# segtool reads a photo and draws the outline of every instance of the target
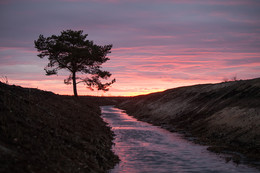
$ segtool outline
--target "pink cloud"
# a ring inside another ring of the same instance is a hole
[[[46,77],[44,71],[47,61],[37,57],[37,53],[33,46],[33,42],[41,33],[48,37],[52,34],[58,34],[60,30],[69,29],[82,29],[89,34],[88,38],[98,44],[113,44],[112,53],[108,56],[112,59],[104,65],[104,69],[111,72],[117,81],[106,95],[132,95],[152,92],[180,86],[202,83],[221,82],[223,78],[235,75],[239,78],[247,78],[260,77],[259,61],[260,54],[259,47],[260,43],[259,24],[259,2],[251,0],[232,0],[228,1],[220,0],[199,0],[195,1],[185,0],[181,1],[173,0],[145,0],[141,1],[133,0],[109,0],[105,1],[97,0],[52,0],[41,1],[27,0],[13,0],[7,1],[3,0],[1,6],[1,17],[2,25],[0,35],[0,75],[6,75],[12,83],[30,87],[35,87],[61,94],[72,94],[72,86],[64,85],[63,81],[69,74],[63,70],[58,76]],[[100,95],[104,92],[89,92],[84,85],[79,85],[79,94],[87,94]]]

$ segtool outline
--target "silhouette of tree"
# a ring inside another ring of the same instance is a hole
[[[71,73],[68,78],[64,80],[64,84],[73,84],[73,88],[74,96],[77,97],[77,84],[82,83],[86,84],[88,88],[92,90],[96,88],[99,90],[108,91],[108,87],[115,82],[115,78],[110,82],[106,83],[102,83],[100,79],[107,79],[111,76],[111,72],[101,70],[101,65],[110,59],[106,56],[111,52],[112,44],[108,45],[102,46],[94,44],[93,41],[86,40],[87,34],[83,34],[83,30],[75,31],[71,30],[61,31],[61,35],[54,35],[45,38],[43,35],[40,35],[38,39],[34,41],[35,46],[40,54],[37,55],[41,58],[47,57],[49,61],[48,65],[43,69],[46,71],[46,75],[52,75],[57,74],[59,69],[65,69]],[[78,77],[76,73],[87,74],[84,78]]]

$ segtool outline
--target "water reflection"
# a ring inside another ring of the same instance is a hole
[[[114,106],[101,106],[103,119],[109,124],[116,135],[115,141],[115,145],[113,149],[118,156],[120,157],[121,161],[110,173],[149,173],[154,172],[158,173],[187,172],[215,172],[213,173],[222,172],[220,173],[227,172],[227,173],[234,172],[258,172],[258,170],[242,165],[237,166],[233,163],[225,163],[224,159],[221,158],[214,154],[207,151],[205,146],[194,144],[184,139],[178,134],[169,132],[165,130],[147,123],[138,121],[134,118],[129,116],[121,110],[113,107]]]

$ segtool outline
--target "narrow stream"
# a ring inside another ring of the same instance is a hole
[[[147,123],[139,121],[125,113],[121,110],[112,106],[102,106],[102,118],[107,122],[114,132],[116,136],[114,141],[115,145],[113,149],[114,151],[119,157],[121,161],[115,168],[110,171],[112,173],[161,173],[184,172],[212,172],[217,173],[244,172],[248,173],[259,172],[258,170],[244,165],[237,165],[232,162],[226,163],[224,159],[213,153],[207,151],[205,146],[198,145],[186,140],[179,134],[170,132],[159,127],[157,127]]]

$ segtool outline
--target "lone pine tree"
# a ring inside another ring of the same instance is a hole
[[[57,74],[59,69],[65,69],[71,73],[68,78],[64,80],[64,84],[73,84],[73,88],[74,96],[77,97],[77,84],[82,83],[86,84],[88,88],[92,90],[96,88],[99,90],[108,91],[108,87],[115,82],[115,78],[111,81],[106,83],[102,83],[100,79],[107,79],[111,76],[111,72],[101,70],[101,65],[110,59],[106,56],[111,52],[112,44],[108,45],[102,46],[94,44],[93,42],[86,39],[88,35],[84,34],[82,30],[76,31],[71,30],[61,31],[61,35],[53,35],[49,37],[45,37],[41,34],[38,39],[34,41],[35,47],[39,52],[38,56],[41,58],[47,57],[49,61],[48,65],[43,69],[46,71],[46,75],[52,75]],[[85,74],[85,77],[81,77],[77,76],[77,73]]]

